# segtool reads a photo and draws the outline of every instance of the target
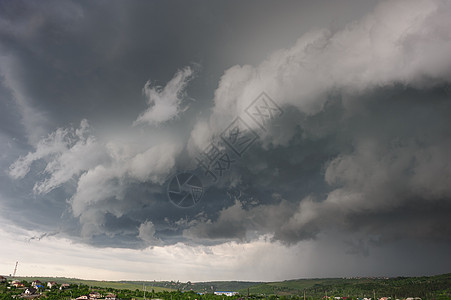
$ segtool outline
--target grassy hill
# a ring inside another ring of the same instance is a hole
[[[305,289],[307,296],[311,296],[317,298],[325,295],[326,291],[329,296],[368,297],[373,297],[375,293],[377,297],[387,296],[398,297],[417,296],[424,297],[433,292],[438,291],[444,291],[451,296],[451,273],[428,277],[408,277],[386,278],[354,278],[346,279],[342,278],[316,279],[302,279],[277,282],[264,283],[250,287],[249,292],[254,295],[276,295],[280,296],[293,295],[303,295]],[[247,294],[247,289],[242,289],[238,291],[242,294]]]

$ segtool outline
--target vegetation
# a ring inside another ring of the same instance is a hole
[[[368,278],[330,279],[304,279],[265,283],[255,282],[222,281],[216,282],[186,283],[170,281],[153,282],[135,281],[91,281],[78,279],[45,277],[27,277],[13,278],[21,281],[25,287],[30,287],[32,280],[38,280],[45,282],[54,281],[60,284],[65,283],[71,284],[68,288],[60,290],[56,286],[51,289],[43,288],[39,289],[40,298],[52,300],[61,299],[71,299],[94,292],[99,292],[102,298],[111,293],[116,295],[120,299],[134,299],[138,300],[149,299],[179,300],[234,300],[247,297],[248,293],[250,299],[280,300],[304,300],[304,293],[307,300],[324,299],[325,295],[330,299],[337,297],[347,298],[349,300],[363,298],[372,298],[391,297],[391,299],[403,299],[409,297],[419,297],[423,300],[435,299],[433,300],[451,299],[451,273],[442,275],[427,277]],[[22,296],[26,288],[15,288],[7,282],[0,284],[0,300],[11,300]],[[213,291],[237,291],[238,295],[230,297],[214,295]],[[145,284],[147,291],[142,291]]]

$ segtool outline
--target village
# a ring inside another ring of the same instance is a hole
[[[68,291],[71,296],[70,299],[81,300],[115,300],[119,299],[116,294],[109,292],[104,291],[102,292],[93,290],[89,291],[89,293],[75,297],[72,297],[72,289],[80,290],[80,286],[67,283],[63,283],[59,284],[54,281],[44,282],[39,281],[41,280],[34,280],[29,283],[23,281],[15,280],[8,281],[6,277],[0,275],[0,284],[6,285],[6,290],[15,290],[16,292],[13,298],[17,298],[30,299],[39,298],[43,295],[46,299],[51,292],[56,292],[56,294],[64,294],[60,292]],[[18,290],[21,293],[17,293]]]

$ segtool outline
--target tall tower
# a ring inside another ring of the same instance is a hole
[[[18,261],[16,261],[15,267],[12,277],[14,278],[16,274],[18,263]]]

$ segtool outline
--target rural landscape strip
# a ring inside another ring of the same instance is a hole
[[[0,277],[0,300],[7,300],[20,298],[29,299],[39,298],[48,299],[106,300],[127,299],[139,300],[143,299],[186,300],[228,299],[232,300],[248,298],[255,299],[283,300],[290,299],[329,299],[333,300],[372,299],[385,300],[406,299],[410,300],[443,299],[451,299],[451,273],[426,277],[360,278],[341,278],[301,279],[276,282],[215,281],[206,282],[152,281],[100,281],[58,277]]]

